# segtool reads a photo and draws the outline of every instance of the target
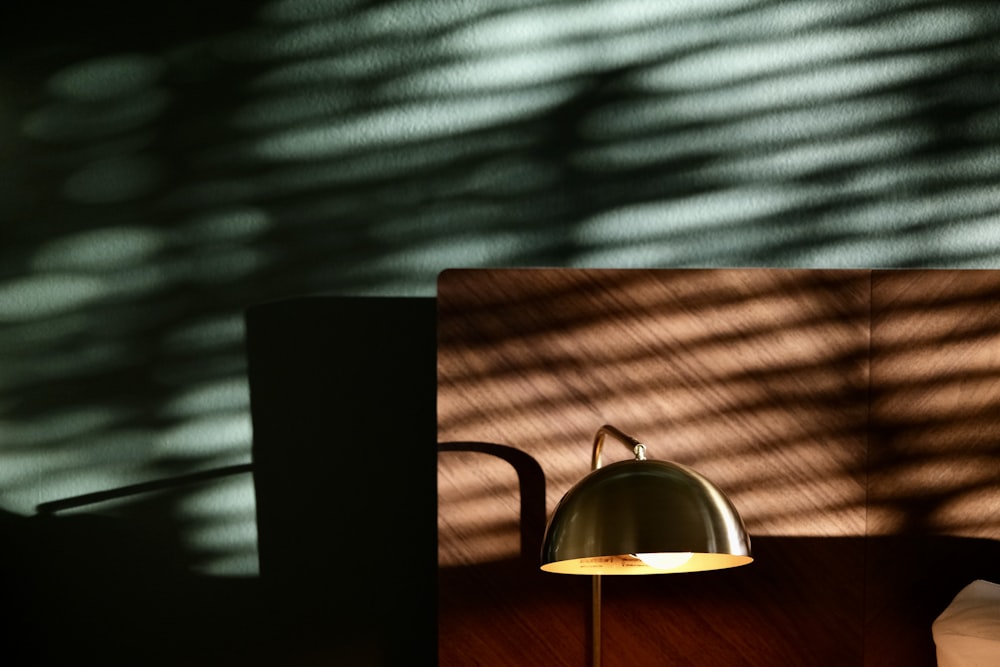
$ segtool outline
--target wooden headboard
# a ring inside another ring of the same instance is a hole
[[[755,563],[729,571],[648,577],[605,578],[603,612],[604,665],[690,665],[932,667],[935,663],[930,623],[961,587],[976,578],[1000,579],[1000,272],[742,269],[674,270],[501,269],[444,271],[438,282],[438,648],[440,665],[587,664],[588,578],[540,573],[537,554],[546,518],[565,491],[589,471],[590,444],[597,427],[608,422],[647,443],[649,457],[678,461],[704,473],[731,496],[752,535]]]

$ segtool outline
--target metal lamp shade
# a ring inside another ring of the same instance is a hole
[[[746,564],[752,561],[749,538],[742,520],[728,497],[702,475],[680,464],[654,460],[635,460],[615,463],[595,470],[569,490],[559,503],[547,526],[542,548],[542,570],[557,573],[593,575],[645,574],[722,569]],[[665,569],[648,565],[635,554],[681,553],[682,563]]]

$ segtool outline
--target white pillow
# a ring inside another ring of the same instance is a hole
[[[995,667],[1000,665],[1000,585],[982,580],[976,580],[960,591],[949,605],[932,624],[932,632],[936,648],[938,667]]]

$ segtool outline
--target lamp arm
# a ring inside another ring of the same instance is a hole
[[[601,459],[601,454],[605,438],[608,434],[617,439],[631,449],[637,461],[638,460],[645,460],[645,446],[644,444],[613,426],[606,424],[600,427],[595,434],[592,457],[592,471],[600,468],[602,464]]]

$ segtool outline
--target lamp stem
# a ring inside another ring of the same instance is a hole
[[[592,626],[591,630],[592,636],[592,667],[600,667],[601,663],[601,575],[594,575],[592,578],[592,601],[591,618]]]
[[[592,458],[592,471],[601,467],[601,453],[606,435],[610,435],[629,447],[633,452],[637,460],[645,460],[645,445],[613,426],[605,424],[597,430],[594,440]],[[600,667],[601,663],[601,575],[593,575],[592,580],[592,608],[591,613],[592,667]]]
[[[631,449],[638,460],[645,460],[645,445],[636,439],[626,434],[613,426],[605,424],[598,429],[595,435],[593,447],[592,460],[592,471],[601,467],[601,453],[606,435],[610,435],[617,439]]]

